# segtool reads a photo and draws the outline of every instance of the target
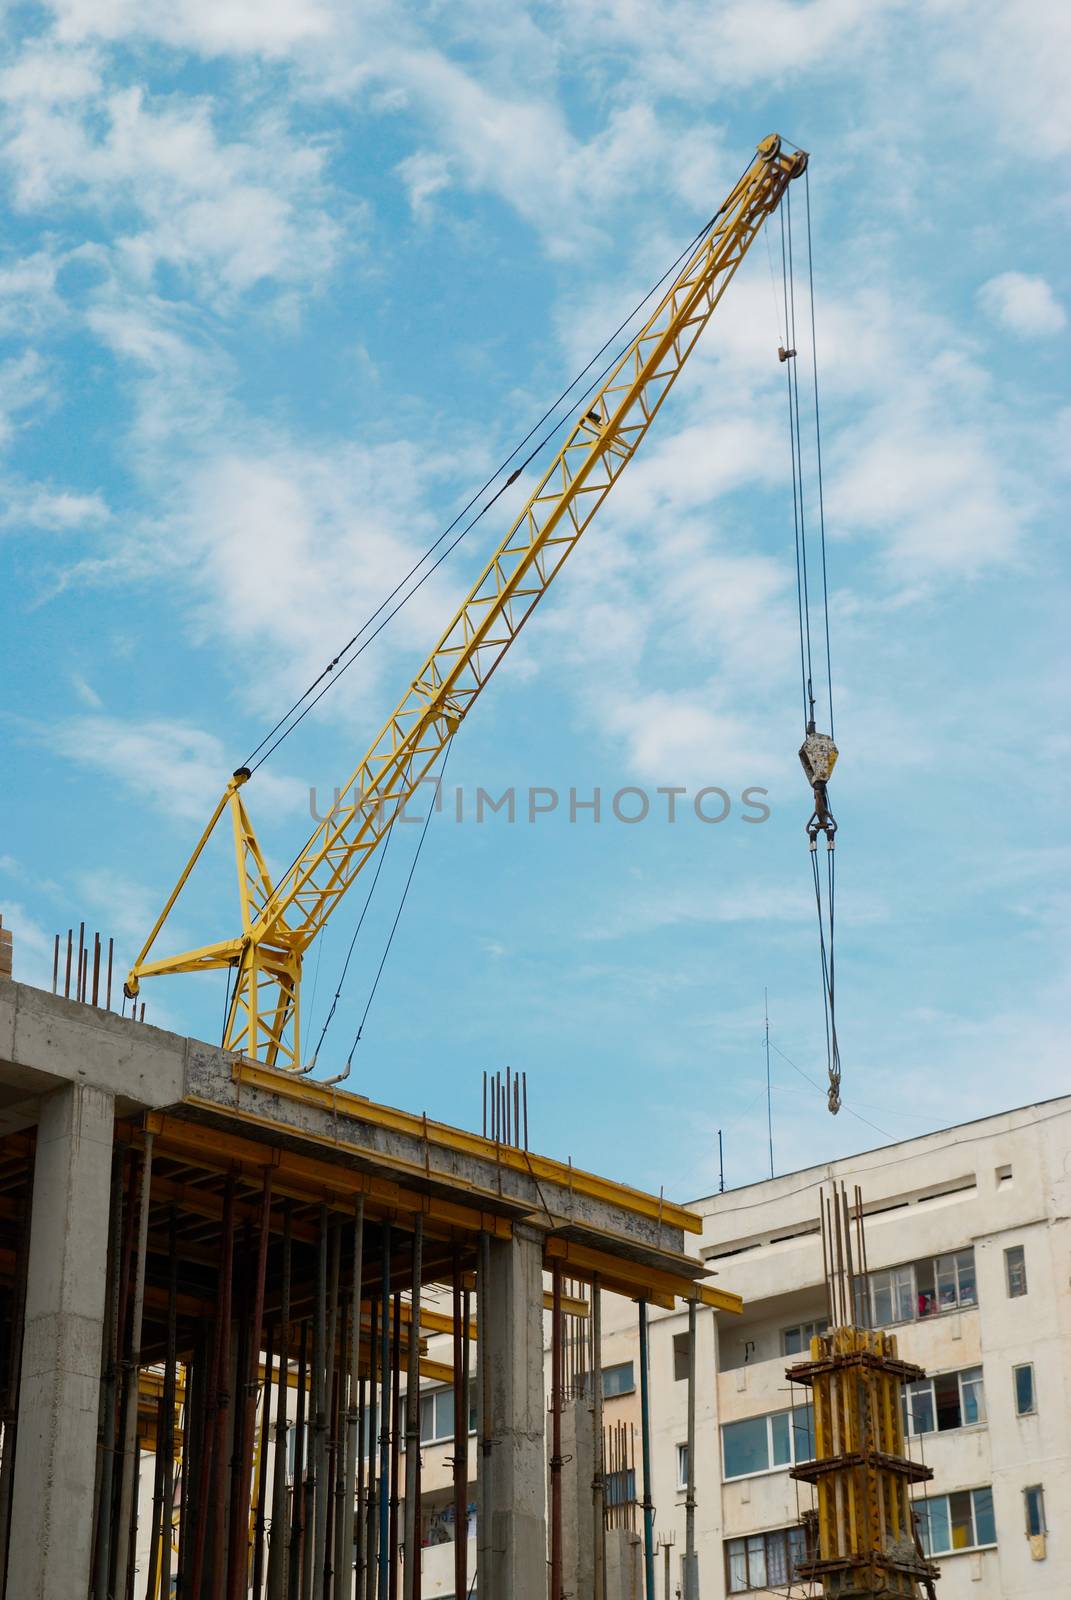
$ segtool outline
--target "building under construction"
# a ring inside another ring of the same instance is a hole
[[[818,728],[804,521],[791,187],[807,173],[807,153],[770,134],[726,199],[631,316],[643,324],[592,383],[609,341],[551,409],[566,411],[529,454],[531,431],[491,478],[478,521],[566,421],[570,431],[471,590],[323,819],[280,877],[274,877],[245,803],[250,779],[437,565],[436,543],[232,774],[124,982],[131,1017],[111,1014],[111,953],[100,995],[100,943],[55,957],[52,996],[5,982],[0,992],[4,1434],[0,1475],[0,1564],[7,1600],[415,1600],[424,1593],[428,1524],[421,1498],[425,1400],[449,1413],[455,1440],[449,1496],[435,1485],[437,1525],[454,1524],[452,1588],[430,1570],[427,1593],[496,1600],[656,1598],[647,1308],[741,1312],[741,1302],[687,1246],[703,1225],[697,1213],[529,1151],[521,1090],[495,1081],[483,1132],[468,1133],[342,1090],[356,1044],[336,1078],[318,1082],[300,1030],[303,959],[370,860],[372,894],[391,827],[425,782],[438,784],[460,726],[644,438],[752,244],[771,219],[780,219],[785,319],[779,357],[788,380],[804,720],[800,755],[815,807],[807,828],[822,938],[830,1110],[840,1107],[833,978],[833,819],[826,790],[838,749]],[[838,1329],[793,1376],[816,1389],[818,1530],[795,1562],[791,1580],[836,1596],[917,1595],[932,1570],[914,1548],[895,1389],[910,1373],[883,1335],[853,1327],[853,1268],[829,1240]],[[196,949],[161,954],[167,921],[214,832],[232,827],[239,903],[232,927]],[[146,1027],[141,985],[171,973],[225,973],[228,1001],[220,1048]],[[639,1463],[632,1434],[603,1430],[602,1296],[635,1303],[641,1394]],[[697,1600],[695,1403],[689,1405],[683,1600]],[[697,1341],[691,1337],[687,1388],[694,1403]],[[448,1360],[427,1348],[430,1335],[449,1337]],[[544,1343],[549,1316],[550,1384],[544,1384]],[[475,1555],[459,1531],[475,1519]]]
[[[5,979],[0,982],[0,1084],[3,1096],[4,1431],[0,1499],[8,1600],[287,1594],[293,1599],[420,1594],[420,1377],[473,1388],[476,1418],[472,1458],[459,1457],[458,1501],[479,1507],[478,1557],[465,1582],[483,1597],[545,1597],[549,1578],[562,1586],[561,1452],[552,1447],[549,1533],[543,1352],[545,1299],[562,1348],[562,1280],[589,1286],[580,1310],[597,1317],[600,1292],[664,1306],[681,1300],[738,1309],[685,1246],[700,1221],[683,1208],[537,1155],[512,1142],[438,1124]],[[451,1368],[423,1354],[428,1331],[442,1332],[444,1312],[424,1309],[425,1286],[446,1286],[457,1356]],[[552,1439],[562,1414],[560,1389],[549,1424]],[[265,1448],[282,1431],[289,1449]]]

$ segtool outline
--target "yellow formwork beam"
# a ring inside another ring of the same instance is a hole
[[[420,1115],[379,1104],[361,1096],[243,1058],[235,1061],[232,1071],[237,1084],[254,1086],[283,1099],[320,1107],[334,1115],[343,1115],[389,1131],[400,1132],[455,1153],[473,1155],[503,1167],[564,1188],[583,1197],[601,1200],[622,1210],[694,1234],[702,1233],[702,1216],[688,1208],[553,1159],[516,1148]],[[323,1140],[335,1146],[339,1140]]]

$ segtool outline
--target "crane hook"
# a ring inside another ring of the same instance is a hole
[[[814,793],[814,810],[806,826],[811,849],[816,850],[819,832],[825,834],[828,850],[833,848],[837,824],[829,808],[827,786],[838,757],[839,752],[831,736],[816,732],[811,722],[799,753],[801,764]]]

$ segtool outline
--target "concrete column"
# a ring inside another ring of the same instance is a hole
[[[113,1140],[113,1096],[78,1083],[44,1097],[38,1128],[29,1247],[24,1343],[7,1594],[20,1600],[77,1600],[89,1593],[94,1488]]]
[[[477,1584],[482,1600],[545,1600],[547,1589],[546,1469],[545,1438],[542,1237],[536,1230],[517,1224],[511,1241],[491,1240],[488,1274],[485,1359],[489,1360],[492,1449],[490,1480],[490,1573],[479,1573]]]
[[[639,1536],[625,1528],[614,1528],[607,1531],[606,1566],[607,1592],[608,1600],[642,1600],[644,1584],[643,1561],[643,1542]]]
[[[592,1483],[595,1467],[594,1433],[592,1404],[587,1398],[573,1399],[564,1406],[562,1420],[563,1490],[563,1580],[566,1594],[585,1600],[594,1594],[594,1564],[592,1510]]]

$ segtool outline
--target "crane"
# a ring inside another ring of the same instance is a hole
[[[283,876],[274,883],[241,793],[250,768],[236,769],[128,975],[124,992],[132,999],[146,977],[230,968],[234,973],[223,1038],[224,1047],[272,1066],[300,1070],[300,991],[303,956],[345,894],[385,839],[395,818],[428,775],[642,441],[748,250],[791,182],[806,170],[807,153],[784,148],[780,135],[771,134],[758,145],[755,157],[702,234],[675,280],[598,389],[402,698],[340,792],[344,800],[319,824]],[[241,928],[229,937],[179,954],[149,959],[158,936],[199,857],[226,810],[232,823]]]

